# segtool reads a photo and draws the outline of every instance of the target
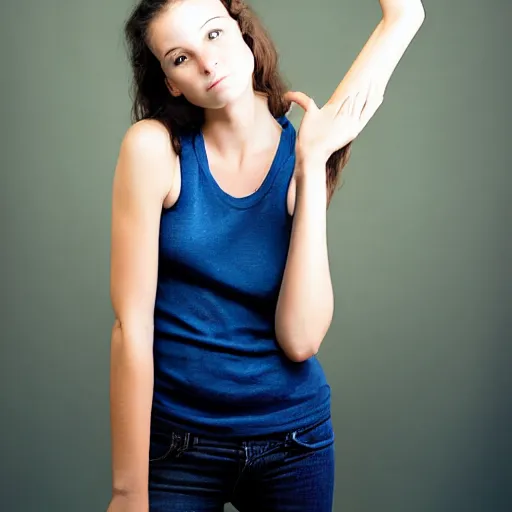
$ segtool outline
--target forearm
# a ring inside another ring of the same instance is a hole
[[[123,330],[119,326],[114,328],[112,335],[111,356],[110,406],[111,418],[112,460],[113,494],[131,494],[143,496],[147,494],[150,425],[150,419],[154,378],[152,344],[149,338],[152,334],[147,328]]]
[[[318,162],[298,162],[297,166],[308,166],[307,172],[296,172],[296,199],[289,251],[280,291],[276,312],[276,335],[279,343],[289,358],[295,361],[302,361],[316,353],[328,330],[332,319],[334,303],[328,256],[326,218],[326,191],[325,164]],[[310,169],[319,165],[322,169]]]
[[[368,77],[371,81],[379,84],[379,90],[384,91],[393,73],[415,35],[421,26],[424,18],[424,11],[420,1],[406,2],[399,2],[391,1],[392,6],[382,0],[383,8],[383,17],[372,33],[334,93],[333,97],[343,97],[355,80],[362,76]]]

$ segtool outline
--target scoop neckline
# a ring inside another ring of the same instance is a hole
[[[207,180],[219,198],[230,205],[237,208],[247,208],[252,206],[259,202],[270,189],[276,177],[279,170],[286,159],[286,142],[289,129],[288,125],[289,121],[285,116],[276,119],[282,127],[278,145],[271,164],[263,181],[258,189],[254,192],[246,196],[240,197],[233,196],[224,190],[218,183],[211,172],[208,159],[204,136],[201,128],[197,134],[195,147],[199,162],[199,166]]]

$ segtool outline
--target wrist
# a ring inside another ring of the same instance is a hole
[[[327,184],[326,173],[322,171],[321,164],[316,163],[306,164],[306,166],[311,165],[310,167],[304,167],[304,171],[298,169],[295,176],[296,192],[296,204],[305,202],[317,205],[322,205],[327,195]]]
[[[325,159],[315,155],[303,156],[298,154],[296,161],[295,176],[297,180],[306,181],[318,181],[325,182],[326,176],[326,163]]]
[[[320,169],[325,170],[328,158],[320,154],[316,153],[309,153],[300,151],[296,151],[296,160],[297,166],[301,168],[301,170]]]
[[[141,499],[143,500],[147,498],[148,494],[148,486],[142,485],[138,487],[131,487],[115,485],[112,488],[112,494],[115,498],[117,496],[121,498],[137,499]]]

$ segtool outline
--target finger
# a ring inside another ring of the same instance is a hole
[[[359,91],[354,99],[353,106],[352,115],[357,115],[355,116],[360,117],[361,114],[366,103],[368,96],[368,92],[366,91]]]
[[[342,100],[338,100],[339,106],[336,111],[336,114],[348,114],[350,113],[351,103],[351,98],[352,97],[348,96]]]
[[[341,109],[347,98],[346,89],[344,82],[342,81],[338,86],[331,96],[327,102],[327,105],[332,105],[336,107],[337,113]]]
[[[356,93],[356,95],[350,97],[350,101],[348,107],[348,114],[351,116],[355,115],[354,114],[355,108],[355,104],[358,93]]]
[[[311,108],[315,108],[316,104],[313,99],[308,96],[304,93],[299,91],[290,91],[284,94],[284,100],[294,102],[301,106],[306,112]]]
[[[361,120],[365,126],[369,121],[381,104],[383,100],[382,94],[375,83],[371,83],[369,89],[367,100],[363,109],[361,113]]]

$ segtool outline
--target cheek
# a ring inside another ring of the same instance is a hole
[[[236,57],[232,62],[236,62],[236,69],[242,79],[246,79],[252,76],[253,71],[255,66],[254,61],[254,57],[250,48],[246,45],[243,39],[240,45],[239,45]]]
[[[252,52],[249,47],[246,47],[246,53],[247,53],[246,57],[248,69],[249,73],[251,74],[254,72],[255,64],[254,56]]]
[[[199,87],[200,83],[197,76],[197,71],[191,68],[192,66],[188,66],[186,70],[181,68],[172,78],[172,83],[187,97],[191,95],[193,96],[197,95],[197,91]]]

